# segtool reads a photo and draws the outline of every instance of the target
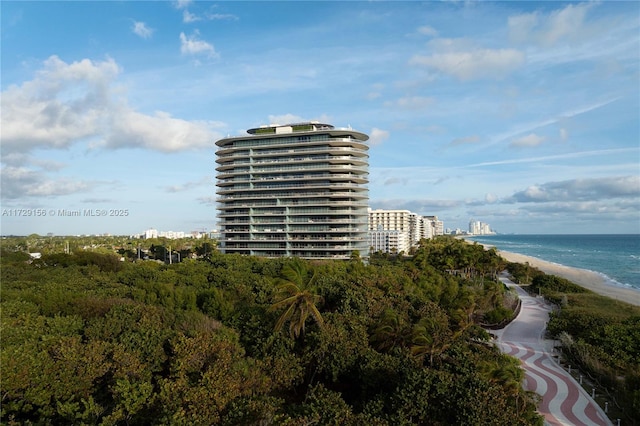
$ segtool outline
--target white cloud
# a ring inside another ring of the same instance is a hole
[[[268,115],[269,124],[275,124],[282,125],[296,123],[300,123],[304,122],[309,121],[299,116],[288,113],[289,114],[277,115]]]
[[[461,206],[463,202],[458,200],[436,199],[372,199],[370,203],[373,209],[404,209],[421,214],[433,214],[436,212],[440,212]]]
[[[199,32],[196,30],[191,36],[187,36],[183,33],[180,33],[181,47],[181,53],[191,55],[199,55],[204,54],[210,57],[213,57],[217,55],[213,45],[202,40],[198,40]]]
[[[66,195],[75,193],[88,191],[97,184],[94,182],[89,182],[75,179],[63,178],[50,179],[46,177],[45,173],[25,167],[4,166],[0,172],[1,176],[1,190],[2,198],[6,200],[16,199],[24,197],[44,197]]]
[[[370,91],[366,94],[366,99],[370,100],[374,100],[380,98],[382,95],[382,91],[385,89],[385,85],[380,83],[376,83],[371,85]]]
[[[509,17],[508,20],[509,37],[512,42],[520,43],[529,41],[531,32],[538,24],[538,14],[534,12],[532,13],[522,14]]]
[[[473,49],[475,50],[437,52],[430,55],[416,55],[411,58],[409,63],[415,65],[423,66],[454,77],[463,81],[485,78],[502,78],[523,65],[525,61],[525,55],[520,51],[513,49]]]
[[[437,38],[429,41],[428,44],[428,48],[433,52],[446,52],[459,51],[457,52],[472,50],[476,49],[478,47],[476,43],[471,39],[467,38]]]
[[[376,128],[372,128],[371,132],[370,133],[369,143],[371,146],[375,146],[380,145],[386,140],[387,140],[390,134],[388,131],[383,130]]]
[[[563,38],[572,38],[579,34],[582,28],[587,11],[592,7],[593,3],[584,3],[575,5],[571,4],[561,10],[553,12],[550,16],[547,24],[542,33],[542,39],[545,44],[553,44]]]
[[[177,0],[174,2],[174,6],[178,9],[183,9],[187,7],[193,3],[193,1],[191,0]]]
[[[435,36],[439,33],[435,29],[429,26],[425,25],[418,28],[418,33],[423,35],[430,36]]]
[[[534,133],[530,133],[530,134],[523,136],[512,141],[509,146],[512,147],[534,147],[540,145],[547,139]]]
[[[269,125],[284,125],[298,123],[304,123],[312,121],[316,121],[322,123],[332,124],[332,118],[326,114],[322,114],[318,116],[311,118],[307,118],[289,113],[286,114],[276,115],[268,115],[268,121]],[[343,125],[337,125],[337,127],[344,127]],[[265,123],[260,123],[261,126]]]
[[[204,15],[207,20],[238,20],[237,16],[232,14],[212,13],[205,13]]]
[[[485,202],[489,204],[492,204],[498,201],[498,199],[499,199],[497,195],[491,193],[487,193],[485,196]]]
[[[514,138],[521,134],[543,128],[549,125],[564,122],[569,118],[575,117],[580,115],[603,107],[619,100],[621,97],[615,97],[606,100],[581,106],[568,110],[556,114],[556,117],[544,119],[539,121],[527,123],[520,123],[512,129],[492,137],[488,145],[492,145],[506,141]]]
[[[227,14],[206,12],[201,15],[197,15],[188,11],[189,10],[183,10],[183,23],[189,23],[206,20],[208,21],[229,20],[238,20],[238,16],[231,14]]]
[[[211,146],[211,142],[221,136],[213,130],[222,126],[219,122],[192,122],[171,117],[167,112],[158,112],[151,116],[129,108],[123,89],[116,84],[120,69],[114,60],[94,61],[87,59],[67,64],[55,55],[44,61],[42,69],[37,72],[33,79],[10,87],[2,93],[0,142],[2,146],[1,192],[3,200],[16,200],[21,198],[54,197],[92,191],[99,185],[104,183],[66,176],[61,177],[56,174],[67,165],[47,158],[36,158],[29,154],[38,149],[68,149],[74,146],[113,148],[135,147],[167,152]]]
[[[69,64],[65,63],[56,56],[52,56],[44,62],[44,68],[37,73],[35,79],[24,83],[20,86],[10,86],[2,95],[1,137],[3,149],[3,154],[18,151],[25,152],[37,147],[64,148],[76,141],[96,135],[109,103],[109,89],[119,72],[119,66],[111,58],[101,62],[93,62],[87,59]]]
[[[180,151],[188,149],[210,147],[214,134],[211,128],[216,127],[216,123],[200,121],[188,121],[171,117],[169,113],[158,111],[153,116],[126,109],[113,116],[114,120],[110,124],[111,129],[107,137],[100,142],[94,145],[94,147],[100,146],[110,148],[138,147],[167,152]]]
[[[568,139],[569,135],[568,130],[565,128],[561,128],[559,132],[560,132],[560,136],[561,140],[565,141]]]
[[[170,193],[175,193],[187,191],[204,186],[211,186],[215,179],[211,176],[205,176],[200,179],[183,183],[184,184],[173,185],[165,187],[165,190]]]
[[[132,30],[134,33],[142,38],[147,39],[151,37],[153,33],[154,30],[146,26],[147,25],[143,22],[138,21],[134,21],[133,25]]]
[[[26,153],[38,148],[65,149],[74,144],[86,143],[93,147],[119,148],[124,147],[139,147],[168,152],[210,146],[211,141],[220,136],[214,129],[222,127],[221,123],[197,121],[193,122],[171,117],[167,112],[159,112],[149,115],[134,110],[129,106],[122,90],[115,82],[120,70],[113,59],[96,62],[86,59],[68,64],[53,55],[44,62],[43,70],[38,71],[34,79],[17,86],[10,86],[1,96],[2,113],[0,120],[2,131],[0,138],[2,145],[2,160],[5,164],[13,158],[8,155],[15,153]]]
[[[385,105],[387,106],[413,110],[423,109],[431,105],[435,102],[434,98],[429,97],[415,96],[409,96],[400,98],[393,102],[386,102]]]
[[[551,46],[556,44],[561,41],[574,41],[579,39],[586,33],[585,24],[585,18],[590,8],[594,6],[594,3],[582,3],[580,4],[570,4],[562,9],[559,9],[551,12],[546,16],[539,12],[517,15],[508,18],[509,36],[512,41],[517,42],[533,42],[545,46]]]
[[[533,185],[521,191],[517,192],[512,196],[504,201],[508,203],[519,202],[523,203],[532,202],[550,202],[601,201],[606,199],[621,198],[634,198],[640,196],[640,176],[621,176],[619,177],[614,177],[583,179],[578,179],[555,182],[550,182],[540,185]]]
[[[202,18],[194,14],[189,12],[188,10],[184,10],[183,13],[183,22],[185,23],[189,23],[196,22],[202,20]]]
[[[586,151],[574,152],[547,156],[500,160],[496,161],[481,162],[464,166],[466,168],[484,167],[488,166],[512,164],[517,164],[534,163],[554,161],[561,159],[571,159],[595,156],[600,156],[623,153],[627,152],[631,153],[632,152],[637,154],[640,148],[612,148],[614,149],[609,149]]]
[[[457,138],[453,140],[448,144],[452,146],[453,146],[469,144],[474,144],[480,141],[480,137],[477,135],[474,135],[470,136]]]
[[[212,141],[219,136],[211,130],[220,123],[201,121],[188,121],[171,117],[169,113],[158,111],[153,116],[126,109],[112,116],[113,120],[110,124],[110,131],[106,138],[93,146],[111,148],[140,147],[165,152],[172,152],[190,149],[211,147]]]
[[[403,178],[393,177],[385,180],[383,184],[384,186],[395,185],[406,185],[409,180],[407,178]]]
[[[196,200],[201,204],[213,206],[216,206],[218,202],[217,198],[214,196],[206,196],[204,197],[198,197]]]

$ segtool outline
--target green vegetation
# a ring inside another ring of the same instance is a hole
[[[313,126],[310,124],[299,124],[301,125],[296,125],[292,126],[292,130],[295,132],[305,131],[309,131],[313,130]]]
[[[266,259],[210,252],[207,256],[170,265],[151,261],[123,261],[114,253],[73,250],[71,254],[49,252],[37,261],[3,243],[2,280],[1,416],[3,424],[106,424],[239,425],[253,424],[436,425],[542,425],[541,418],[535,413],[536,396],[521,389],[523,374],[518,363],[487,342],[488,334],[475,324],[488,312],[510,307],[510,297],[492,278],[505,264],[494,252],[449,237],[423,241],[413,258],[375,254],[366,266],[355,253],[350,261],[307,261],[299,259]]]
[[[171,250],[176,260],[205,256],[213,252],[217,244],[215,240],[206,237],[199,239],[189,238],[173,239],[163,238],[142,239],[124,236],[82,236],[78,237],[58,236],[42,236],[34,234],[25,237],[2,237],[2,247],[5,252],[21,252],[46,254],[61,253],[77,253],[81,251],[87,251],[108,254],[117,254],[129,261],[140,259],[147,259],[168,261],[167,253]]]
[[[545,274],[525,265],[509,264],[508,269],[520,277],[526,275],[532,280],[528,290],[534,294],[540,294],[560,308],[551,314],[547,329],[550,337],[558,340],[562,346],[565,362],[577,367],[601,387],[606,387],[612,401],[611,409],[615,409],[627,424],[640,425],[640,307],[635,306],[596,294],[565,279]]]
[[[263,128],[258,128],[255,130],[255,134],[259,135],[262,134],[275,134],[276,130],[275,131],[275,127],[267,127]]]

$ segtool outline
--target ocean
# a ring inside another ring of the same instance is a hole
[[[502,235],[472,236],[469,240],[497,247],[497,249],[530,256],[551,262],[564,265],[593,271],[603,275],[610,284],[626,287],[631,287],[640,291],[640,234],[628,235],[526,235],[506,234]]]

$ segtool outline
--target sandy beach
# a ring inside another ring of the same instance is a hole
[[[515,253],[498,250],[499,255],[510,262],[519,263],[526,263],[548,274],[554,275],[565,278],[577,284],[594,292],[608,297],[635,305],[640,306],[640,292],[629,288],[620,287],[609,284],[602,276],[594,272],[582,269],[565,266],[546,261],[533,257]]]

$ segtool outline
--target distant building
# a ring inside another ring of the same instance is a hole
[[[391,230],[377,229],[379,230],[370,231],[369,233],[371,250],[374,252],[393,253],[399,253],[401,252],[408,253],[410,246],[407,233],[396,230]]]
[[[393,230],[403,232],[409,236],[412,227],[411,224],[411,219],[412,213],[408,210],[391,210],[375,209],[377,210],[368,209],[369,221],[368,227],[370,232],[378,230]]]
[[[174,239],[191,238],[189,237],[199,238],[200,234],[188,233],[188,234],[182,231],[159,231],[152,228],[145,231],[140,237],[146,239],[161,238]]]
[[[444,225],[443,221],[439,220],[437,216],[424,216],[425,226],[427,228],[426,237],[424,238],[432,238],[436,236],[440,236],[444,235]]]
[[[155,229],[152,228],[147,230],[144,233],[144,238],[147,239],[158,238],[158,231]]]
[[[317,122],[306,122],[286,125],[271,125],[250,129],[247,136],[229,137],[217,141],[217,187],[220,233],[220,250],[224,253],[236,253],[269,257],[296,256],[307,258],[325,258],[348,259],[356,249],[363,257],[368,255],[369,244],[367,231],[368,181],[368,136],[360,132]]]
[[[472,219],[469,223],[469,234],[476,235],[488,235],[495,234],[495,232],[491,230],[491,228],[489,224],[478,221]]]
[[[164,231],[158,233],[158,237],[162,238],[173,239],[180,239],[185,238],[185,232],[181,231]]]
[[[399,210],[369,209],[369,229],[371,245],[375,251],[391,252],[384,247],[396,248],[398,252],[403,251],[407,254],[412,247],[416,246],[421,239],[427,239],[439,235],[443,235],[444,229],[442,221],[438,220],[437,216],[421,216],[408,210]],[[392,231],[398,232],[398,234],[388,233]]]

